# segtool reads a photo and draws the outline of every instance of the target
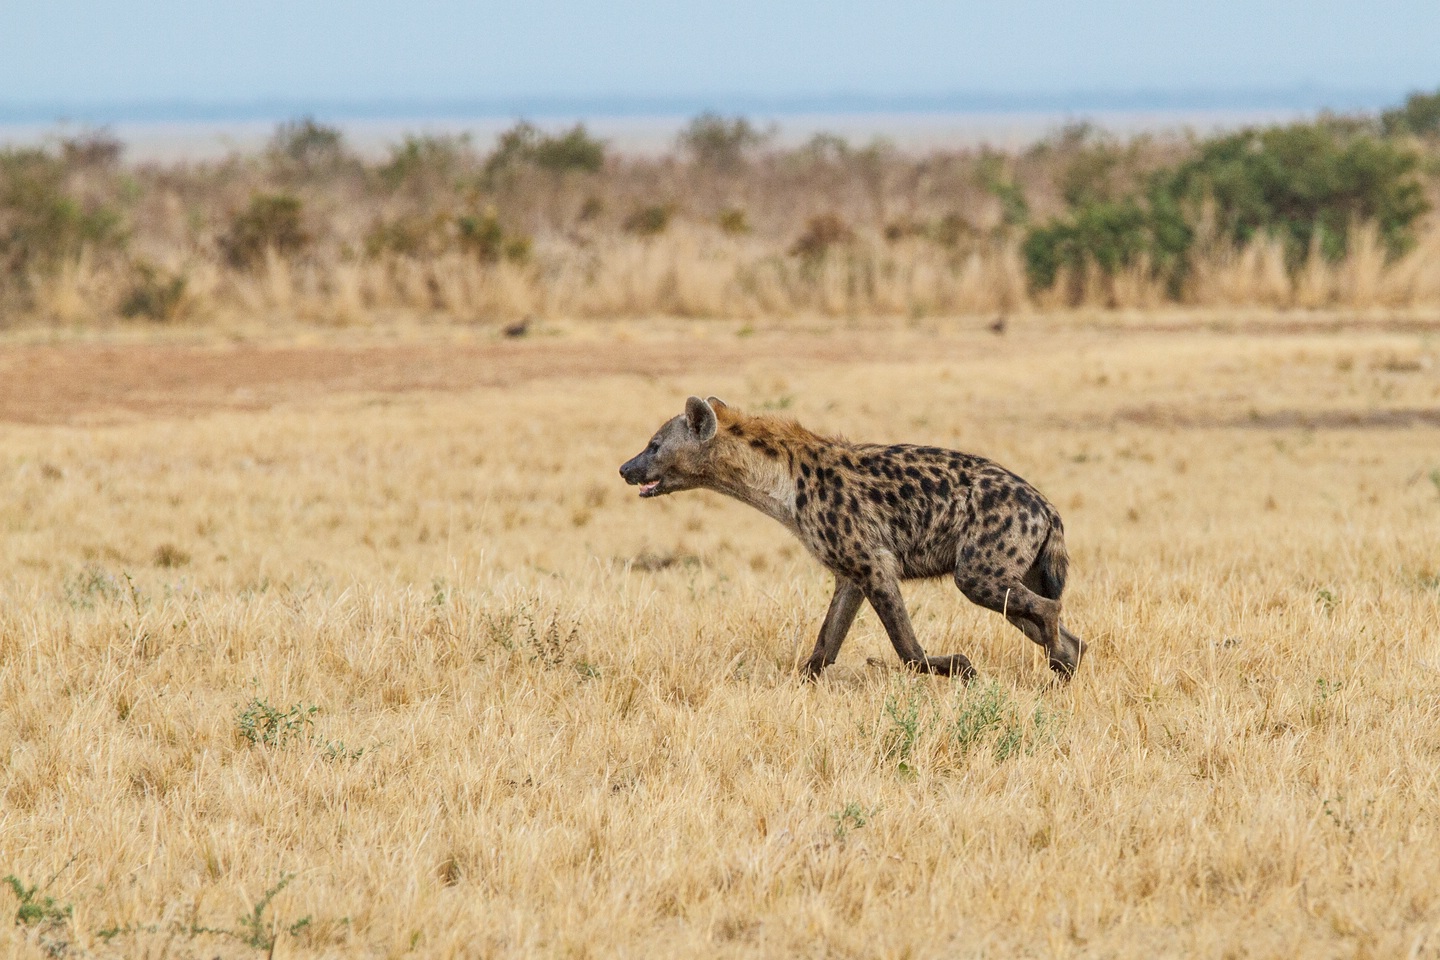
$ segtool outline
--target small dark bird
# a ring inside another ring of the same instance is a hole
[[[988,329],[997,336],[1002,336],[1006,333],[1007,325],[1007,319],[1005,315],[999,315],[993,322],[988,325]]]
[[[505,327],[502,332],[505,337],[514,339],[524,337],[529,331],[533,319],[527,315],[523,320]]]

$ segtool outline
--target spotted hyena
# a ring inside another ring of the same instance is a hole
[[[962,593],[975,604],[999,612],[1047,653],[1051,670],[1068,680],[1079,663],[1085,645],[1059,623],[1068,563],[1061,520],[1055,508],[1026,481],[984,457],[928,446],[862,444],[818,435],[790,421],[770,416],[748,416],[716,399],[688,398],[685,413],[663,424],[644,450],[620,467],[620,475],[648,498],[695,488],[712,489],[751,505],[785,525],[836,577],[835,591],[805,674],[813,677],[834,661],[863,600],[870,601],[903,663],[922,671],[970,678],[975,672],[965,655],[928,656],[917,641],[899,590],[900,580],[952,576]]]

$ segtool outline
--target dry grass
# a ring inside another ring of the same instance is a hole
[[[713,373],[704,364],[652,377],[583,372],[452,392],[283,396],[275,408],[103,425],[0,426],[0,861],[28,896],[27,924],[0,923],[0,950],[32,956],[249,956],[394,955],[597,956],[1434,956],[1440,953],[1437,793],[1440,745],[1440,445],[1434,428],[1266,428],[1296,411],[1380,423],[1383,412],[1440,409],[1440,353],[1428,335],[1354,332],[1283,335],[1081,329],[1039,320],[1008,335],[897,333],[887,358],[787,357]],[[810,687],[794,677],[824,611],[828,579],[775,524],[709,494],[640,503],[613,471],[688,394],[698,390],[858,437],[934,441],[992,455],[1038,483],[1065,513],[1074,560],[1068,619],[1093,650],[1073,685],[1057,690],[1022,637],[939,582],[906,589],[921,638],[933,652],[967,651],[983,675],[972,687],[901,674],[873,616],[864,613],[832,674]],[[768,334],[745,340],[763,358]]]

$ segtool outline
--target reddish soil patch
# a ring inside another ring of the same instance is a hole
[[[259,409],[323,394],[455,390],[502,386],[540,378],[580,378],[613,374],[666,375],[687,371],[735,371],[760,360],[794,363],[915,359],[921,348],[876,336],[836,337],[774,337],[726,343],[690,339],[636,343],[547,341],[369,346],[242,346],[212,347],[162,344],[25,346],[0,348],[0,421],[31,423],[95,422],[135,416],[180,416],[218,409]],[[925,345],[924,356],[935,357],[934,344]]]

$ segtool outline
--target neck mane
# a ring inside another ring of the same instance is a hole
[[[814,460],[817,447],[837,442],[810,431],[794,421],[766,415],[751,416],[722,406],[717,412],[718,426],[717,468],[709,487],[749,505],[798,533],[796,514],[796,476],[801,462]]]

